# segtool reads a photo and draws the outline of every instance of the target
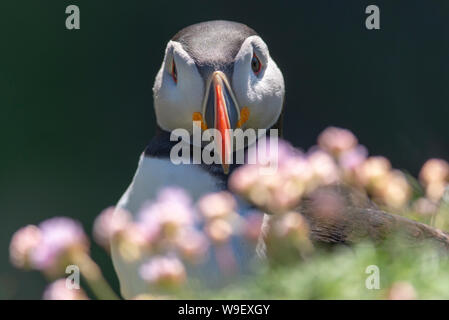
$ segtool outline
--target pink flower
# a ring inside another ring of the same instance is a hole
[[[29,225],[22,228],[15,232],[11,240],[9,249],[10,253],[10,259],[12,264],[17,267],[27,269],[32,267],[31,261],[30,259],[33,252],[39,245],[42,237],[39,228],[33,225]]]
[[[306,221],[300,213],[294,212],[288,212],[280,217],[280,219],[276,221],[273,231],[274,231],[277,237],[283,238],[287,237],[308,236],[308,225]]]
[[[93,231],[94,238],[97,243],[103,247],[108,250],[110,249],[110,243],[114,235],[119,232],[125,230],[127,226],[131,223],[131,216],[129,212],[120,208],[113,207],[109,207],[101,212],[94,222]]]
[[[414,202],[413,206],[413,210],[418,213],[424,216],[430,216],[434,214],[438,211],[438,205],[432,201],[426,198],[419,198]]]
[[[160,202],[176,202],[180,203],[185,206],[188,207],[192,205],[192,199],[184,189],[177,187],[166,187],[159,191],[159,192],[157,196],[157,201]]]
[[[253,165],[245,165],[236,169],[231,175],[229,179],[229,185],[231,189],[237,192],[242,193],[246,193],[257,183],[260,176],[259,170],[257,166]]]
[[[276,167],[280,165],[291,157],[297,155],[299,152],[299,150],[295,149],[291,144],[284,140],[280,139],[275,140],[268,138],[264,139],[259,139],[255,145],[248,149],[247,162],[249,164],[254,164],[261,167],[270,165]]]
[[[208,223],[206,225],[205,229],[207,234],[212,241],[216,244],[223,244],[227,242],[229,240],[233,233],[233,229],[231,223],[223,219],[219,218],[220,219],[215,219]]]
[[[391,300],[414,300],[417,298],[415,289],[414,288],[409,282],[397,282],[393,284],[388,293],[388,299]]]
[[[448,184],[442,181],[436,181],[429,184],[425,187],[426,195],[427,197],[433,201],[440,201],[444,194]]]
[[[322,184],[326,185],[338,182],[340,177],[338,168],[333,158],[327,153],[319,149],[315,149],[310,151],[308,155],[308,160],[311,167],[313,171],[314,175],[315,184],[322,185]]]
[[[183,229],[180,233],[175,241],[176,248],[184,258],[192,263],[197,263],[202,262],[207,254],[209,247],[209,242],[206,236],[201,232],[197,231],[193,229]]]
[[[260,183],[261,179],[267,180],[276,178],[279,167],[281,167],[293,157],[294,157],[301,153],[283,140],[279,140],[275,143],[269,139],[258,141],[258,143],[249,149],[247,156],[247,164],[234,171],[230,178],[229,183],[230,188],[235,191],[241,193],[247,193],[256,185]],[[264,145],[264,140],[266,144]]]
[[[328,127],[319,135],[318,140],[318,145],[324,150],[330,153],[335,156],[338,156],[340,153],[351,149],[357,145],[357,139],[352,132],[346,129],[339,128],[335,127]]]
[[[143,232],[141,225],[131,222],[126,225],[126,228],[116,233],[113,240],[119,253],[124,260],[129,263],[133,263],[140,259],[144,254],[152,249],[152,243],[148,241],[148,233]]]
[[[173,256],[154,256],[145,263],[139,268],[139,273],[143,280],[150,284],[165,287],[176,287],[184,283],[186,279],[186,272],[183,264],[177,257]]]
[[[350,171],[355,169],[361,166],[364,161],[366,160],[368,153],[367,149],[363,146],[362,145],[358,145],[358,146],[354,148],[341,153],[338,159],[340,166],[346,171]]]
[[[373,187],[375,188],[376,183],[389,174],[392,167],[390,162],[387,158],[380,156],[372,156],[367,159],[357,170],[357,178],[360,184],[366,187],[372,188]]]
[[[449,164],[445,160],[439,159],[430,159],[426,161],[422,168],[420,172],[419,177],[424,186],[426,186],[434,182],[438,182],[442,181],[445,182],[449,182]]]
[[[47,286],[44,292],[43,297],[44,300],[87,300],[88,298],[84,291],[81,289],[69,289],[66,284],[66,279],[59,279]]]
[[[211,193],[205,195],[199,199],[197,204],[200,211],[206,219],[224,218],[235,212],[237,204],[232,194],[223,190],[222,192]]]
[[[88,250],[88,240],[80,223],[65,217],[57,217],[46,220],[39,225],[41,233],[41,240],[38,247],[36,247],[31,256],[32,262],[37,269],[45,271],[56,271],[69,253],[73,250]]]
[[[439,159],[429,159],[423,166],[420,172],[419,176],[420,182],[424,185],[426,192],[427,197],[434,201],[439,201],[443,195],[446,187],[449,182],[449,164],[445,160]]]
[[[391,170],[383,179],[379,181],[376,192],[376,195],[380,197],[380,200],[384,203],[389,207],[395,209],[399,209],[405,206],[408,202],[412,194],[412,190],[405,176],[401,171],[397,170]]]
[[[149,242],[155,241],[160,237],[166,237],[173,238],[179,230],[185,227],[193,226],[195,222],[195,213],[190,199],[185,192],[180,189],[172,188],[168,188],[161,191],[156,199],[156,201],[148,204],[138,213],[138,224],[142,229]]]
[[[273,154],[269,151],[260,165],[260,163],[246,165],[236,170],[230,178],[229,184],[231,189],[244,196],[257,206],[273,212],[281,212],[287,210],[298,203],[305,192],[309,190],[316,174],[314,167],[301,151],[293,148],[287,143],[281,140],[276,148],[276,144],[270,144],[268,149],[273,148],[278,151]],[[326,178],[333,178],[326,170]],[[335,166],[332,158],[326,154],[334,166]],[[253,153],[260,152],[252,150]],[[312,158],[318,160],[317,156]]]
[[[305,181],[310,180],[313,174],[313,169],[310,164],[306,156],[302,154],[297,154],[297,155],[290,157],[284,161],[280,169],[280,173],[285,177],[290,177],[299,178]]]

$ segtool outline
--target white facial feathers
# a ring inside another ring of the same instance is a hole
[[[195,65],[193,60],[182,47],[180,43],[170,40],[167,46],[163,63],[156,77],[153,89],[154,101],[154,106],[158,125],[164,130],[169,131],[179,128],[192,129],[192,116],[194,112],[201,112],[201,108],[204,92],[204,82]],[[172,65],[174,61],[177,72],[177,84],[172,75]]]
[[[283,75],[269,54],[268,47],[259,36],[251,36],[246,39],[235,59],[233,78],[232,81],[234,90],[241,107],[247,106],[250,110],[250,117],[244,128],[262,129],[271,127],[277,121],[282,110],[283,100],[285,91]],[[262,64],[261,72],[257,76],[251,69],[251,60],[255,54]]]

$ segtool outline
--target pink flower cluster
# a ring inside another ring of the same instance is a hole
[[[262,157],[260,161],[240,167],[230,178],[230,185],[233,190],[261,208],[271,212],[285,212],[298,205],[302,198],[318,187],[333,184],[344,183],[360,189],[381,205],[397,211],[405,208],[409,205],[412,194],[412,188],[405,174],[393,168],[389,160],[381,156],[368,156],[368,150],[363,146],[358,144],[357,138],[348,130],[334,127],[330,127],[323,131],[318,138],[318,144],[305,153],[295,149],[284,141],[268,146],[270,150],[277,147],[277,152],[270,152],[268,156]],[[431,159],[424,166],[420,175],[420,180],[425,187],[427,197],[434,201],[440,198],[449,180],[449,165],[442,159]],[[261,170],[267,167],[267,163],[276,163],[277,167],[271,174]],[[259,153],[256,146],[249,153],[249,159]]]
[[[39,226],[29,225],[18,230],[13,236],[10,245],[10,260],[17,268],[36,269],[52,275],[60,273],[65,270],[66,262],[70,260],[70,255],[76,252],[81,251],[87,252],[89,247],[89,241],[83,230],[81,224],[71,219],[63,217],[58,217],[43,221]]]
[[[87,300],[88,298],[85,292],[81,288],[77,289],[69,289],[66,284],[66,279],[58,279],[47,286],[43,294],[43,299],[46,300]]]
[[[121,208],[109,208],[102,212],[95,222],[94,227],[94,238],[107,249],[112,241],[116,241],[119,252],[124,259],[130,262],[139,261],[144,257],[150,257],[141,264],[139,271],[142,278],[150,285],[167,289],[181,286],[187,280],[185,264],[197,265],[202,263],[210,256],[210,246],[226,247],[232,236],[242,236],[256,242],[260,233],[263,215],[255,211],[250,214],[247,220],[240,217],[237,211],[237,203],[233,195],[226,191],[207,194],[194,203],[186,191],[176,187],[168,187],[161,190],[153,201],[146,203],[136,216],[136,220],[130,219],[131,215]]]
[[[229,185],[231,190],[262,211],[273,214],[269,222],[259,211],[255,210],[242,217],[239,212],[236,196],[227,191],[206,194],[195,203],[185,190],[174,187],[162,188],[154,200],[145,204],[135,217],[122,208],[111,207],[104,210],[94,222],[93,235],[95,241],[109,251],[112,243],[124,260],[133,263],[148,257],[139,267],[140,277],[151,286],[166,288],[177,288],[185,283],[188,277],[186,265],[202,264],[209,256],[213,248],[219,265],[224,269],[232,269],[233,254],[229,245],[232,237],[243,237],[254,244],[264,236],[268,257],[276,259],[304,257],[314,249],[309,237],[309,225],[297,208],[306,197],[317,214],[329,218],[337,210],[343,209],[344,203],[338,195],[320,191],[326,186],[337,184],[346,184],[358,189],[382,206],[398,211],[411,208],[415,211],[427,215],[432,215],[438,210],[439,202],[449,185],[449,164],[441,159],[431,159],[424,164],[419,175],[419,180],[425,193],[413,202],[410,178],[400,171],[393,168],[389,160],[380,156],[368,156],[368,151],[349,130],[331,127],[323,131],[318,138],[317,144],[306,153],[294,148],[285,141],[269,142],[268,147],[262,150],[257,145],[249,150],[247,156],[248,164],[236,169],[229,179]],[[54,277],[62,273],[66,266],[80,252],[87,256],[89,249],[89,242],[80,223],[66,217],[59,217],[43,221],[39,226],[29,225],[20,229],[13,235],[10,245],[10,261],[18,268],[39,270]],[[68,291],[61,278],[49,286],[44,295],[44,299],[86,299],[83,291]],[[410,288],[399,285],[391,289],[391,296],[413,295]],[[97,267],[87,260],[87,271],[91,266],[95,276]]]

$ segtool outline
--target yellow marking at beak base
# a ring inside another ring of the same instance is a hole
[[[192,120],[195,121],[200,121],[201,123],[201,129],[203,130],[207,130],[208,128],[203,118],[201,113],[199,112],[194,112],[192,116]]]
[[[240,118],[237,123],[237,128],[239,128],[245,123],[248,121],[250,113],[250,111],[248,107],[243,107],[240,113]]]

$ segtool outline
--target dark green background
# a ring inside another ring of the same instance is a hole
[[[64,215],[80,219],[89,232],[94,218],[103,208],[116,202],[131,180],[140,153],[153,134],[155,122],[152,106],[152,83],[162,59],[166,43],[180,28],[196,22],[215,19],[227,19],[243,22],[257,30],[268,44],[272,55],[284,73],[286,84],[286,138],[304,149],[313,144],[318,133],[330,124],[350,128],[373,154],[381,154],[390,158],[394,166],[416,173],[426,158],[439,156],[449,159],[449,89],[449,1],[279,1],[162,1],[62,1],[2,0],[0,4],[0,245],[0,299],[40,298],[45,281],[37,272],[27,273],[15,270],[8,264],[7,249],[11,234],[21,226],[57,215]],[[365,9],[368,4],[379,4],[381,11],[381,31],[368,31],[365,27]],[[81,30],[65,30],[65,7],[76,3],[81,9]],[[93,254],[103,267],[108,278],[117,285],[107,254],[94,245]]]

